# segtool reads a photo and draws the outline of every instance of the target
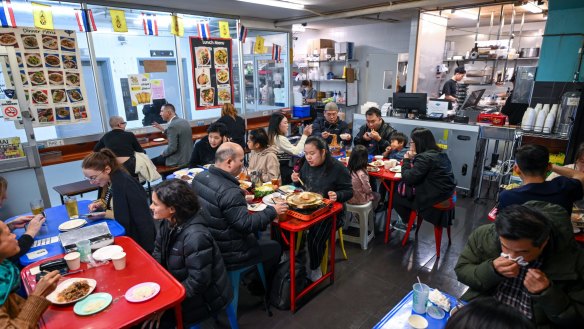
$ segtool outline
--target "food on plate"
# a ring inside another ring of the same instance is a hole
[[[309,192],[300,192],[302,193],[297,193],[289,196],[288,195],[287,200],[297,205],[308,205],[317,203],[321,201],[322,201],[322,196],[319,195],[315,193]]]
[[[245,189],[243,190],[250,188],[252,185],[252,183],[248,181],[243,180],[239,180],[240,188]]]
[[[263,197],[268,195],[274,193],[274,191],[273,186],[272,186],[269,184],[265,184],[261,186],[255,188],[254,193],[254,197],[257,198],[263,198]]]
[[[83,307],[83,311],[87,313],[92,313],[100,309],[105,306],[108,302],[107,300],[103,299],[96,299],[86,303],[87,304]]]
[[[67,72],[66,75],[66,80],[68,85],[70,85],[79,86],[80,82],[79,74],[77,73],[71,73]]]
[[[35,35],[28,35],[24,36],[23,34],[22,39],[24,46],[24,48],[29,49],[38,49],[38,43],[37,39]]]
[[[46,93],[42,91],[38,90],[40,91],[34,91],[32,94],[32,98],[35,103],[45,104],[48,103],[48,97]]]
[[[49,74],[49,81],[51,85],[62,85],[63,83],[63,77],[62,73],[54,72],[50,73]]]
[[[227,89],[219,89],[218,93],[218,97],[220,101],[224,101],[227,102],[231,100],[231,94],[229,90]]]
[[[57,302],[63,303],[70,302],[81,298],[88,294],[91,288],[87,280],[80,280],[82,281],[77,281],[73,283],[68,287],[59,293],[56,298]]]
[[[200,65],[206,65],[210,64],[210,53],[208,48],[202,47],[197,50],[197,58]]]
[[[379,160],[376,160],[374,161],[368,165],[372,166],[382,166],[384,165],[383,161]]]
[[[53,110],[50,108],[45,108],[41,109],[37,109],[37,111],[39,122],[44,123],[53,122],[54,120],[53,114]]]
[[[78,88],[73,90],[68,90],[69,97],[71,100],[71,101],[75,102],[83,100],[83,97]]]
[[[367,166],[367,171],[370,172],[377,172],[381,170],[377,167],[369,166]]]
[[[447,312],[450,311],[450,302],[448,298],[437,289],[435,289],[430,292],[428,297],[430,301]]]
[[[217,79],[219,83],[227,83],[229,80],[229,74],[228,70],[224,69],[219,69],[221,70],[217,70]]]
[[[209,89],[205,89],[201,90],[201,97],[203,102],[206,103],[213,103],[214,101],[214,89],[212,88],[207,88]]]
[[[46,55],[45,57],[45,61],[48,66],[59,66],[60,64],[60,60],[58,56],[54,55]]]
[[[30,55],[26,55],[26,61],[28,65],[33,67],[37,67],[42,65],[42,62],[40,56],[37,54],[28,54]]]
[[[65,99],[65,90],[61,89],[55,89],[57,90],[52,90],[52,98],[54,103],[59,103],[64,101]]]
[[[2,34],[0,37],[0,45],[7,46],[9,46],[16,45],[17,41],[17,40],[13,33],[9,33],[5,34]]]
[[[217,48],[214,53],[215,61],[216,64],[219,65],[226,65],[228,60],[227,51],[225,48]]]
[[[57,118],[60,119],[64,119],[68,120],[70,119],[70,115],[69,108],[67,107],[58,107],[60,108],[56,108]]]
[[[44,73],[41,71],[37,72],[36,72],[29,74],[30,80],[33,85],[41,85],[46,84],[46,79]]]
[[[64,67],[67,69],[77,69],[77,65],[75,61],[69,60],[65,60],[64,63]]]
[[[132,292],[132,297],[135,299],[144,299],[149,297],[152,296],[155,291],[154,287],[145,285],[137,288]]]
[[[73,107],[73,112],[76,120],[77,119],[83,119],[87,118],[87,114],[86,110],[84,106],[80,106],[76,107]]]
[[[272,196],[272,202],[275,203],[283,203],[287,201],[284,198],[280,197],[278,197],[274,196],[273,198]]]
[[[75,47],[75,43],[73,40],[73,39],[66,38],[62,38],[61,41],[61,47],[67,49],[74,49]]]
[[[197,81],[199,85],[207,85],[205,84],[209,83],[209,77],[206,73],[202,73],[197,77]]]
[[[189,175],[183,175],[179,177],[181,178],[179,179],[186,181],[190,181],[194,178]]]
[[[43,36],[42,41],[44,48],[48,49],[55,50],[58,48],[58,43],[56,37],[48,36]]]

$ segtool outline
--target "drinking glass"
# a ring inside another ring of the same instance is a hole
[[[43,214],[44,216],[44,203],[42,199],[37,199],[39,200],[34,200],[30,202],[30,204],[31,210],[33,215]]]
[[[65,197],[65,204],[68,215],[70,219],[75,219],[79,217],[78,206],[77,202],[76,197],[72,196],[68,197]]]

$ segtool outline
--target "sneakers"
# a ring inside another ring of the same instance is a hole
[[[374,211],[375,213],[382,212],[386,211],[388,206],[387,202],[380,202]]]
[[[310,270],[308,274],[308,279],[313,282],[315,282],[321,278],[322,276],[322,272],[320,268],[318,268],[314,270]]]

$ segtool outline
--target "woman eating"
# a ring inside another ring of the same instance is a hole
[[[19,246],[14,234],[10,232],[9,228],[4,222],[0,221],[0,327],[3,328],[27,329],[38,328],[38,322],[43,313],[51,303],[46,298],[50,293],[54,291],[61,276],[58,271],[54,271],[47,274],[37,282],[35,288],[26,300],[16,293],[20,286],[20,272],[16,266],[8,259],[17,255],[20,250]]]
[[[199,322],[225,308],[232,299],[232,291],[220,251],[211,234],[205,226],[209,216],[200,208],[197,196],[186,182],[174,179],[165,181],[156,186],[153,191],[151,208],[155,220],[159,221],[159,227],[153,257],[180,282],[186,288],[186,299],[182,302],[183,320],[185,327]],[[165,312],[161,321],[161,328],[174,328],[176,324],[173,312]]]
[[[305,156],[299,167],[299,172],[294,172],[291,177],[294,184],[301,187],[306,191],[317,193],[332,201],[344,203],[353,197],[353,189],[349,172],[345,166],[331,156],[325,140],[317,136],[311,136],[306,141],[304,148]],[[308,250],[310,257],[310,263],[309,280],[315,281],[322,277],[322,273],[319,267],[323,256],[327,241],[331,231],[332,220],[329,218],[311,227],[307,236]],[[338,227],[343,223],[337,223]],[[343,218],[339,214],[338,218]]]
[[[287,117],[280,113],[273,113],[269,121],[268,134],[269,145],[274,145],[277,149],[280,166],[280,171],[282,179],[282,185],[286,185],[291,183],[290,178],[293,170],[292,157],[295,156],[301,156],[307,137],[312,134],[312,124],[305,127],[302,136],[296,145],[293,145],[286,136],[289,126]]]
[[[405,154],[402,167],[402,182],[409,188],[415,188],[415,195],[409,198],[399,193],[394,193],[394,208],[403,220],[408,220],[411,211],[417,211],[420,217],[436,226],[449,227],[454,217],[453,199],[456,186],[451,163],[446,153],[438,146],[432,133],[429,129],[419,127],[412,130],[409,150]]]
[[[247,145],[251,152],[249,159],[248,172],[255,171],[261,174],[261,178],[262,182],[271,182],[272,179],[279,179],[280,175],[280,165],[278,159],[276,148],[268,145],[268,136],[264,129],[260,128],[250,132],[248,138]]]
[[[106,210],[110,206],[115,214],[115,219],[126,229],[126,235],[132,238],[143,248],[151,254],[154,246],[155,232],[154,223],[147,203],[148,197],[143,187],[116,161],[116,156],[110,149],[105,148],[98,152],[93,152],[85,157],[82,163],[83,175],[94,185],[98,185],[102,190],[106,191],[106,197],[92,202],[89,206],[90,211]]]

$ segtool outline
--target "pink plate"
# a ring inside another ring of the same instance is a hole
[[[151,299],[159,293],[160,289],[160,285],[154,282],[145,282],[140,284],[139,284],[132,287],[127,291],[125,295],[125,299],[130,302],[138,303],[139,302],[143,302]]]

